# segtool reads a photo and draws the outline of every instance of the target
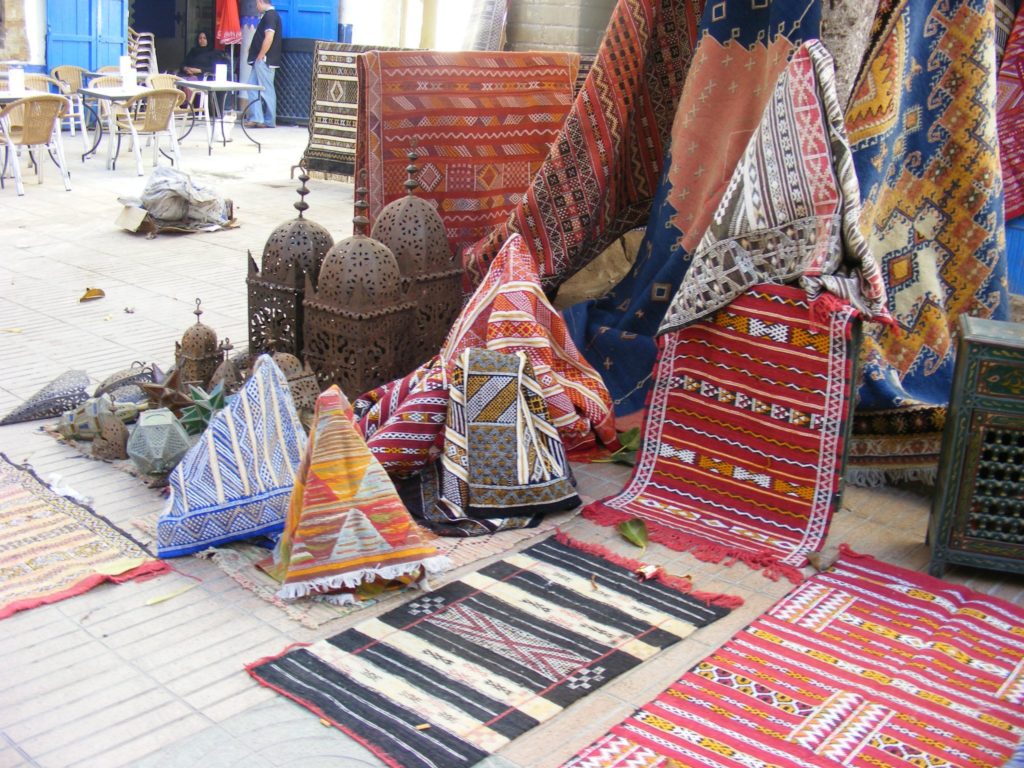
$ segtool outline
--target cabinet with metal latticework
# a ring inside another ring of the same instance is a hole
[[[929,571],[940,577],[948,564],[961,564],[1009,572],[1024,572],[1024,324],[987,320],[962,315],[956,367],[943,440],[937,488],[928,532],[932,549]]]

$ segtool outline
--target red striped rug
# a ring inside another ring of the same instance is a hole
[[[666,690],[565,764],[574,768],[620,768],[639,766],[717,766],[723,768],[841,766],[880,768],[914,766],[1004,766],[1024,733],[1024,608],[845,550],[836,567],[809,580]]]
[[[634,517],[646,520],[652,540],[710,561],[739,560],[773,578],[784,576],[799,583],[808,553],[819,549],[825,538],[838,495],[850,391],[849,322],[855,310],[826,294],[812,302],[799,288],[764,284],[749,290],[710,318],[662,336],[639,458],[625,491],[584,508],[584,517],[609,526]]]

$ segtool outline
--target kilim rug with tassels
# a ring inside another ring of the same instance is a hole
[[[628,766],[702,766],[726,768],[835,766],[870,767],[936,766],[985,768],[1006,765],[1024,730],[1024,608],[845,550],[836,567],[811,579],[698,664],[673,685],[565,764],[574,768],[624,768]]]
[[[168,566],[153,557],[125,533],[86,507],[54,493],[30,471],[14,464],[0,453],[0,618],[5,618],[19,611],[62,600],[85,592],[106,581],[118,583],[146,575],[154,575],[169,570]]]
[[[369,218],[373,221],[385,205],[406,195],[407,153],[413,148],[419,156],[418,195],[435,206],[443,222],[453,254],[479,239],[506,218],[541,165],[571,105],[580,55],[567,53],[479,51],[472,52],[386,51],[365,53],[358,59],[359,87],[356,182],[368,188]]]
[[[651,539],[708,561],[739,560],[775,579],[782,575],[798,583],[808,553],[821,547],[837,501],[849,405],[851,366],[848,338],[853,307],[825,293],[814,303],[798,288],[764,284],[751,289],[709,319],[659,337],[661,347],[638,460],[631,480],[619,495],[587,505],[583,516],[609,526],[636,516],[647,521]]]
[[[470,766],[618,676],[726,614],[740,602],[737,598],[690,592],[690,580],[669,578],[639,583],[632,571],[638,564],[558,536],[524,550],[330,638],[248,666],[250,673],[261,683],[304,705],[363,743],[390,766],[460,768]]]

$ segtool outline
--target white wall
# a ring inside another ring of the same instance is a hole
[[[29,49],[29,64],[45,65],[45,45],[46,27],[45,23],[46,11],[46,0],[25,0],[24,13],[25,11],[26,32]]]

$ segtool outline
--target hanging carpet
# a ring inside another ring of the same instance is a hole
[[[358,92],[357,63],[360,54],[370,50],[397,50],[391,47],[349,44],[330,41],[318,40],[314,44],[308,144],[303,154],[302,165],[309,172],[333,179],[351,180],[354,174],[356,149]]]
[[[837,501],[850,396],[849,324],[856,310],[827,293],[812,303],[800,288],[764,284],[751,289],[708,319],[659,337],[660,350],[637,463],[629,483],[620,494],[585,506],[584,517],[609,526],[636,517],[646,521],[651,540],[711,562],[740,561],[772,578],[783,576],[799,583],[807,553],[821,548]]]
[[[356,182],[368,188],[369,217],[372,223],[385,205],[406,195],[407,155],[411,148],[419,155],[418,196],[434,205],[443,222],[453,254],[480,238],[505,219],[539,168],[572,103],[579,58],[576,53],[500,52],[370,51],[358,57],[359,87]]]
[[[5,618],[17,612],[66,599],[85,592],[106,581],[120,583],[142,576],[159,574],[168,570],[168,566],[156,559],[125,533],[87,507],[54,493],[30,471],[14,464],[0,453],[0,618]]]
[[[264,568],[283,583],[278,595],[288,600],[312,594],[329,595],[333,601],[342,604],[378,594],[386,588],[397,588],[451,567],[451,561],[437,554],[433,536],[419,527],[401,502],[389,477],[367,448],[354,423],[351,407],[338,386],[333,386],[318,396],[309,444],[297,472],[284,531],[271,561]]]
[[[1008,221],[1024,215],[1024,13],[1019,13],[1006,46],[1005,54],[998,72],[997,89],[997,124],[1000,158],[1005,197],[1004,202],[1005,217]]]
[[[189,554],[232,541],[276,533],[282,530],[295,473],[301,459],[305,435],[294,406],[288,382],[280,369],[267,354],[257,358],[251,377],[237,395],[213,417],[208,427],[169,476],[170,498],[157,524],[157,551],[162,558]]]
[[[614,678],[728,613],[738,602],[736,598],[689,592],[688,579],[639,582],[631,571],[640,564],[603,555],[599,548],[582,549],[565,538],[549,539],[323,641],[248,666],[253,678],[298,702],[364,744],[390,766],[468,768]]]
[[[506,35],[506,25],[508,10],[508,0],[473,0],[467,25],[463,37],[462,50],[473,51],[501,51],[504,47]]]
[[[409,508],[428,527],[440,534],[461,536],[488,534],[503,530],[537,525],[542,515],[574,509],[580,505],[558,431],[551,425],[540,385],[524,351],[508,354],[470,347],[462,352],[453,370],[444,438],[444,448],[440,461],[423,472],[422,485],[433,485],[435,489],[422,491],[423,503]]]
[[[835,568],[812,578],[691,669],[681,679],[566,763],[570,768],[622,768],[638,766],[707,766],[711,768],[866,766],[967,766],[995,768],[1006,764],[1024,732],[1024,610],[1010,603],[845,550]]]
[[[428,362],[408,376],[377,388],[357,399],[354,406],[369,447],[389,473],[403,476],[422,469],[438,455],[442,442],[451,370],[464,350],[473,347],[508,353],[525,352],[546,402],[550,421],[557,428],[565,450],[593,445],[595,437],[606,445],[617,446],[610,398],[601,378],[577,351],[558,312],[550,304],[541,287],[535,259],[519,236],[512,236],[490,268],[484,282],[478,287],[456,320],[438,359]]]
[[[462,253],[468,280],[474,285],[480,282],[508,238],[512,233],[520,233],[539,262],[539,273],[546,289],[553,289],[602,252],[623,233],[646,222],[655,191],[671,125],[696,40],[697,22],[704,4],[702,0],[618,0],[591,70],[538,173],[516,190],[521,195],[514,209],[498,227]]]
[[[996,125],[996,82],[992,3],[981,0],[882,0],[869,49],[847,110],[846,124],[863,201],[861,231],[882,266],[894,327],[871,327],[864,336],[863,376],[850,451],[850,481],[864,484],[934,479],[953,370],[955,326],[961,313],[1002,320],[1008,314],[1003,205]]]
[[[589,361],[600,371],[613,397],[617,415],[624,416],[642,408],[649,390],[656,352],[656,332],[753,132],[757,128],[778,79],[800,40],[818,37],[820,0],[785,0],[753,6],[744,0],[707,3],[698,29],[696,49],[675,114],[661,116],[671,128],[670,141],[642,243],[629,273],[602,298],[566,308],[564,315],[574,340]]]

